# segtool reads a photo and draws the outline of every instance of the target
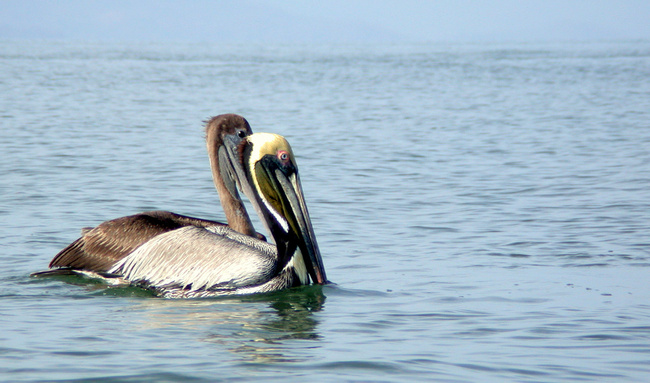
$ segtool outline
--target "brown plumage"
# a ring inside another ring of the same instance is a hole
[[[222,223],[185,216],[165,211],[152,211],[119,218],[104,222],[92,229],[87,231],[79,238],[55,256],[49,264],[49,268],[59,268],[63,267],[100,272],[106,272],[118,261],[135,250],[139,246],[156,236],[186,226],[206,227],[213,226],[227,226]]]
[[[245,137],[252,134],[250,126],[243,117],[233,114],[225,114],[211,118],[206,124],[206,142],[214,181],[229,225],[218,222],[185,216],[165,211],[152,211],[119,218],[104,222],[94,228],[82,229],[82,236],[68,246],[55,256],[49,264],[49,268],[60,268],[100,272],[107,272],[115,264],[140,246],[158,235],[187,226],[192,226],[204,228],[211,226],[228,226],[232,229],[259,239],[266,239],[262,234],[256,233],[232,180],[228,172],[228,165],[222,162],[227,156],[220,156],[220,151],[225,150],[224,143],[226,139],[230,145],[235,146]]]
[[[104,278],[112,284],[127,283],[149,289],[164,297],[182,298],[261,293],[312,283],[325,285],[327,281],[320,253],[304,199],[297,166],[290,145],[283,136],[267,133],[249,134],[250,128],[241,125],[241,118],[230,115],[210,122],[207,136],[208,150],[216,186],[219,191],[230,226],[214,222],[161,211],[148,212],[104,222],[95,228],[81,230],[83,236],[54,257],[50,265],[53,269],[35,275],[78,274]],[[239,197],[238,187],[244,191],[275,241],[271,244],[236,230],[255,232]],[[240,121],[232,131],[230,121]]]

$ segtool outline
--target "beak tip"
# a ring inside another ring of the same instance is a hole
[[[323,273],[317,273],[316,279],[315,283],[320,285],[324,285],[328,283],[327,279],[326,278]]]

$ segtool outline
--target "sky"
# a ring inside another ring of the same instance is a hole
[[[160,41],[236,43],[240,42],[299,43],[509,42],[650,40],[650,0],[437,0],[286,0],[282,1],[260,0],[177,0],[0,0],[0,39],[37,39],[126,42],[151,42]]]

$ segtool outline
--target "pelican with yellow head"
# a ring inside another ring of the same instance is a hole
[[[76,267],[55,262],[71,245],[54,258],[52,264],[59,268],[48,272],[60,270],[117,280],[150,289],[164,297],[201,297],[268,292],[306,284],[326,284],[327,280],[321,256],[305,201],[294,154],[286,138],[275,134],[257,133],[233,140],[223,140],[220,147],[215,149],[219,158],[218,175],[226,185],[235,185],[248,197],[275,243],[271,244],[256,236],[239,232],[226,225],[204,221],[199,224],[188,224],[159,233],[139,244],[128,253],[110,258],[110,266],[95,270],[91,267]],[[128,241],[129,230],[118,231],[110,241]],[[121,219],[104,222],[99,227]],[[227,192],[236,193],[231,186]]]

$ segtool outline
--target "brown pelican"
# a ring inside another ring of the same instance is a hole
[[[214,222],[163,212],[146,213],[105,222],[90,230],[56,256],[49,265],[67,271],[97,274],[149,288],[166,297],[196,297],[273,291],[311,282],[323,284],[327,281],[319,250],[304,200],[294,155],[287,141],[281,136],[265,133],[246,136],[251,131],[246,122],[240,117],[244,128],[221,136],[221,140],[211,140],[210,124],[208,124],[208,146],[214,178],[224,205],[234,208],[227,214],[231,227]],[[244,232],[255,233],[236,191],[235,184],[247,194],[275,242],[275,246],[257,238],[232,230],[236,228]],[[236,224],[230,223],[233,217],[242,221]],[[225,121],[237,120],[231,115]],[[93,241],[96,236],[100,237],[100,241]]]
[[[213,221],[184,216],[165,211],[151,211],[107,221],[95,227],[82,230],[82,236],[55,256],[50,264],[50,268],[62,268],[59,272],[70,270],[84,270],[98,272],[107,272],[114,263],[135,250],[136,248],[159,234],[186,226],[218,226],[223,224]],[[206,125],[206,143],[215,186],[218,192],[229,226],[233,229],[247,235],[256,235],[253,226],[237,191],[232,176],[234,169],[230,161],[242,139],[252,133],[250,126],[243,117],[233,114],[225,114],[211,118]]]

